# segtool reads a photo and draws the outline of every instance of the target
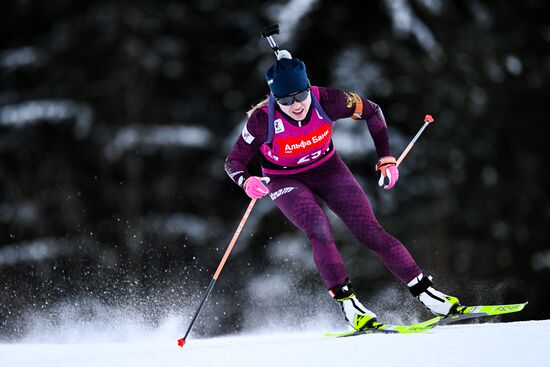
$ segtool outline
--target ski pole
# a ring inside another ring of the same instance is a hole
[[[178,339],[178,346],[182,347],[185,345],[187,336],[188,336],[206,300],[213,289],[216,282],[241,232],[255,204],[257,199],[252,199],[234,234],[216,271],[214,274],[212,279],[197,310],[194,315],[188,328],[183,338]]]
[[[407,155],[412,148],[416,141],[427,127],[429,124],[434,122],[435,121],[433,117],[431,115],[427,114],[424,118],[424,124],[411,141],[403,152],[399,157],[396,163],[396,166],[399,166],[400,164]]]

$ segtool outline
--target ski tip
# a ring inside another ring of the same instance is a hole
[[[424,122],[429,123],[433,123],[435,120],[432,115],[426,114],[424,118]]]
[[[512,304],[509,306],[514,307],[515,307],[516,311],[515,309],[516,312],[519,311],[523,310],[528,303],[528,301],[524,301],[526,302],[516,304]]]
[[[183,348],[183,347],[185,344],[186,343],[184,339],[182,338],[180,339],[178,339],[178,346],[182,348]]]

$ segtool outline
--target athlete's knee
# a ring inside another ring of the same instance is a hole
[[[380,241],[372,243],[369,247],[376,253],[379,255],[383,255],[392,254],[399,251],[402,246],[402,244],[396,240],[395,239],[391,239],[391,240]]]
[[[310,222],[306,231],[307,235],[311,242],[323,246],[329,246],[334,243],[334,238],[333,234],[332,229],[328,220],[318,219]]]
[[[383,252],[392,251],[395,247],[400,245],[400,242],[388,233],[381,227],[375,227],[359,236],[358,237],[359,241],[370,249],[378,253]]]

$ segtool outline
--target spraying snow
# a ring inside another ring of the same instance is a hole
[[[500,366],[540,366],[548,362],[549,353],[546,349],[550,342],[550,320],[468,325],[457,325],[440,327],[423,334],[395,335],[368,335],[335,339],[322,336],[325,330],[311,330],[307,332],[260,334],[207,339],[190,339],[183,349],[176,347],[176,339],[181,336],[168,328],[164,335],[157,334],[131,342],[120,343],[26,344],[0,344],[0,365],[4,367],[21,366],[59,367],[76,365],[80,367],[97,366],[107,367],[193,366],[309,366],[366,365],[370,363],[382,364],[386,366]]]

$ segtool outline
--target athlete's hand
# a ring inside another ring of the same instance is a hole
[[[263,197],[269,193],[269,189],[265,185],[263,181],[269,178],[263,178],[256,176],[251,176],[244,182],[243,187],[246,193],[250,198],[255,199],[259,199]]]
[[[384,189],[388,190],[392,188],[399,179],[399,172],[396,163],[396,158],[389,156],[380,159],[376,166],[376,171],[380,171],[380,177],[378,183],[380,187],[384,185]]]

